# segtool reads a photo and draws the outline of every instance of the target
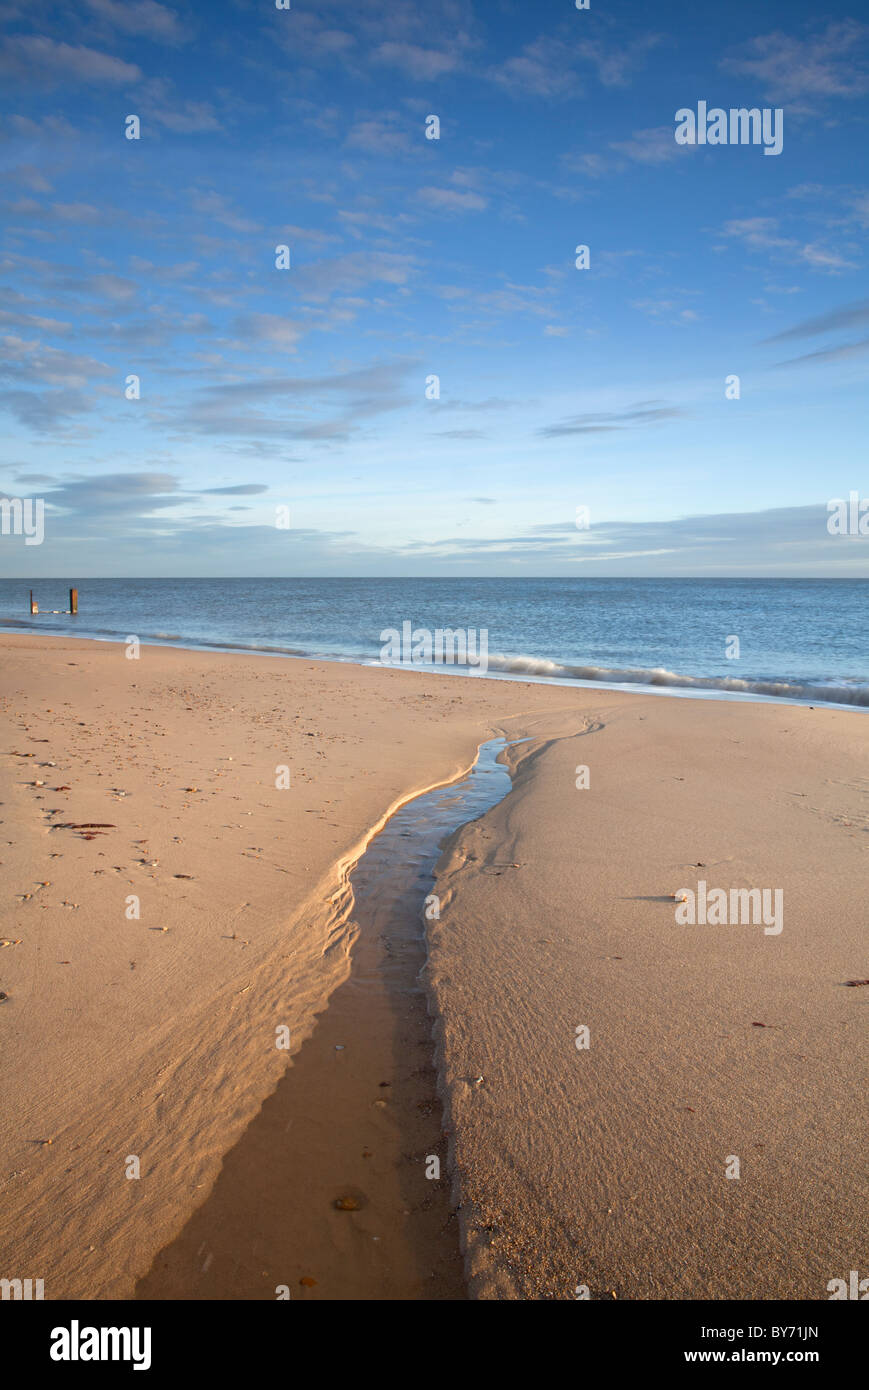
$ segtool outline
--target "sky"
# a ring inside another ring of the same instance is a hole
[[[458,0],[244,0],[173,4],[149,0],[0,0],[0,199],[0,497],[44,500],[45,541],[0,534],[0,576],[526,575],[869,576],[869,536],[828,534],[828,501],[869,494],[866,418],[869,311],[865,246],[869,215],[869,26],[858,3],[686,3]],[[781,110],[782,145],[677,143],[676,111],[707,107]]]

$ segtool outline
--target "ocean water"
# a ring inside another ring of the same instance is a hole
[[[771,698],[869,707],[869,658],[867,654],[869,580],[699,579],[568,579],[101,579],[79,583],[79,615],[75,618],[50,613],[68,606],[69,580],[0,580],[0,628],[119,640],[134,634],[141,642],[314,657],[358,663],[379,662],[385,629],[457,629],[488,633],[488,676],[585,685],[593,684],[722,698]],[[474,667],[440,666],[453,674],[481,675]],[[30,585],[42,612],[29,616]],[[734,637],[739,640],[739,657],[728,659],[727,651]]]

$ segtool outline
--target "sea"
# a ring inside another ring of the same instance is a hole
[[[408,668],[504,679],[651,691],[672,696],[788,701],[869,708],[869,579],[803,579],[571,578],[274,578],[91,579],[79,582],[79,615],[66,616],[72,579],[0,579],[0,630],[47,633],[123,642],[133,636],[141,643],[319,659],[360,664],[381,664],[389,632],[409,623],[418,650],[426,651],[417,634],[449,629],[468,633],[469,648],[479,653],[485,632],[486,667],[411,663]],[[28,612],[31,586],[40,609],[38,617]]]

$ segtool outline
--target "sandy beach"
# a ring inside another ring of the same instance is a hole
[[[869,728],[859,712],[681,698],[151,647],[131,661],[120,644],[0,634],[2,1110],[2,1274],[45,1279],[45,1298],[270,1298],[285,1284],[293,1297],[568,1299],[584,1286],[592,1298],[825,1298],[827,1281],[861,1267],[866,989],[846,985],[867,976],[863,927]],[[468,770],[481,742],[497,735],[528,740],[509,750],[515,788],[493,811],[455,835],[438,868],[439,918],[426,923],[429,962],[405,1072],[394,1019],[379,1015],[352,972],[382,970],[375,943],[358,940],[347,876],[372,837],[403,802]],[[444,1170],[435,1207],[384,1159],[375,1201],[355,1175],[389,1146],[424,1154],[430,1136],[354,1097],[389,1063],[384,1082],[442,1131]],[[674,893],[708,887],[783,890],[782,926],[676,924]],[[293,1158],[313,1183],[336,1147],[346,1146],[346,1210],[303,1181],[275,1182],[283,1134],[304,1117]],[[433,1268],[408,1260],[367,1274],[369,1241],[400,1249],[404,1216],[419,1208]],[[347,1028],[360,1041],[333,1097],[319,1083]],[[304,1237],[320,1263],[299,1264],[292,1247]]]
[[[437,1003],[472,1297],[495,1298],[609,1297],[623,1299],[824,1299],[829,1281],[865,1264],[866,989],[845,982],[865,977],[867,729],[861,718],[827,710],[602,696],[592,734],[521,750],[513,793],[482,822],[463,832],[443,868],[444,918],[431,932],[431,978]],[[671,895],[702,882],[717,888],[779,887],[784,896],[780,931],[754,924],[678,925]],[[589,766],[589,789],[574,788],[578,765]],[[588,1028],[587,1047],[577,1049],[576,1026]]]

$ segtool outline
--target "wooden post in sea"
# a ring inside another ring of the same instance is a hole
[[[33,592],[31,589],[30,594],[30,609],[31,615],[38,614],[38,602],[34,600],[33,596]]]
[[[70,615],[77,615],[78,609],[78,592],[77,588],[70,588]]]

